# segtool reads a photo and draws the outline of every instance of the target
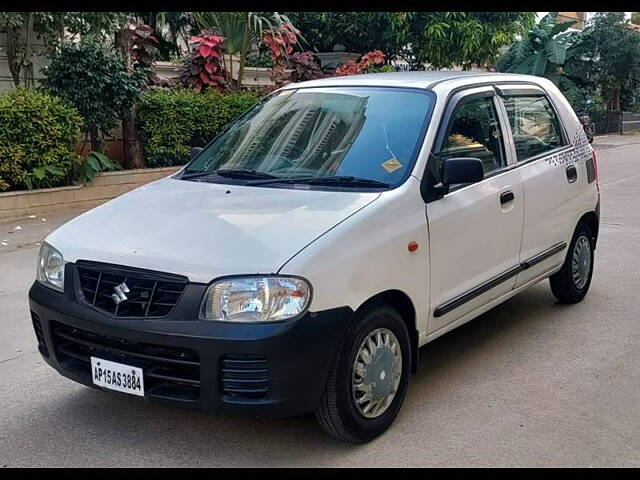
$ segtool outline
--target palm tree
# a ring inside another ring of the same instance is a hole
[[[268,29],[274,31],[285,25],[294,28],[288,17],[277,12],[192,12],[193,18],[202,29],[213,29],[225,37],[224,48],[229,58],[229,62],[223,57],[223,65],[229,73],[230,82],[233,75],[233,55],[239,55],[240,62],[237,83],[239,89],[242,85],[245,63],[250,44],[258,44],[262,38],[263,31]]]

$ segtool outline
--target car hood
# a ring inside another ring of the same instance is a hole
[[[61,251],[66,261],[90,260],[185,275],[193,282],[208,282],[217,277],[225,275],[277,272],[285,262],[324,233],[380,196],[377,192],[322,191],[309,189],[254,187],[188,181],[166,178],[133,190],[77,217],[50,234],[46,241]]]

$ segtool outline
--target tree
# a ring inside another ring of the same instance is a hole
[[[532,26],[535,19],[535,12],[403,12],[394,14],[394,21],[399,32],[402,43],[410,56],[414,57],[416,62],[429,64],[434,68],[449,68],[458,64],[467,70],[472,66],[485,66],[493,64],[502,47],[510,44],[516,37]]]
[[[6,52],[10,71],[16,88],[21,84],[30,87],[35,86],[33,59],[36,52],[35,46],[37,41],[42,41],[49,51],[55,50],[63,41],[66,36],[73,37],[79,35],[85,37],[94,36],[98,37],[115,30],[124,18],[124,14],[120,12],[0,12],[0,30],[6,31],[7,41],[7,47]]]
[[[606,12],[595,14],[591,19],[588,26],[582,33],[580,41],[576,46],[576,53],[572,62],[574,71],[581,71],[582,75],[597,85],[606,102],[607,110],[620,111],[622,91],[634,89],[640,77],[640,34],[629,28],[628,23],[622,12]]]
[[[127,70],[130,75],[139,73],[145,76],[148,84],[157,84],[161,81],[152,69],[154,59],[158,50],[157,46],[159,42],[154,35],[154,30],[149,26],[141,23],[132,15],[122,29],[115,34],[115,47],[124,60]],[[122,119],[123,145],[125,161],[125,167],[131,169],[144,167],[144,152],[136,123],[137,119],[137,106],[134,102],[127,106],[123,104]]]
[[[0,28],[6,32],[6,50],[8,65],[14,84],[16,88],[20,86],[21,82],[28,87],[34,87],[33,61],[32,59],[35,35],[34,26],[36,12],[0,12]],[[21,72],[23,76],[21,79]]]
[[[335,45],[343,45],[347,50],[362,53],[378,49],[383,51],[389,61],[400,58],[420,69],[425,62],[435,68],[448,68],[458,64],[468,68],[474,65],[487,65],[493,63],[502,46],[507,45],[534,23],[535,12],[298,12],[288,12],[292,22],[298,27],[312,49],[318,51],[331,51]]]
[[[341,45],[349,52],[364,53],[378,49],[383,51],[391,59],[395,58],[402,50],[402,45],[396,28],[392,20],[396,14],[392,12],[286,12],[287,16],[300,31],[310,49],[315,52],[329,52],[333,50],[334,46]]]
[[[102,153],[104,149],[103,137],[116,126],[124,111],[132,106],[139,98],[146,83],[146,73],[141,70],[129,71],[123,58],[112,51],[92,43],[85,43],[78,45],[63,45],[58,52],[52,56],[51,64],[45,68],[43,83],[44,87],[70,104],[76,107],[84,121],[83,130],[90,135],[92,149]]]
[[[576,21],[557,22],[558,12],[551,12],[541,19],[539,23],[521,39],[512,44],[505,54],[501,56],[496,65],[498,71],[505,72],[527,74],[547,77],[557,84],[564,65],[575,53],[575,44],[579,41],[580,32],[566,32]]]

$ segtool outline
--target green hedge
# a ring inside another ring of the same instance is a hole
[[[75,150],[80,132],[82,120],[75,109],[63,103],[59,98],[37,90],[19,89],[0,95],[0,190],[18,190],[28,188],[43,188],[63,185],[69,183],[73,167],[78,160]]]
[[[236,118],[259,100],[260,96],[256,93],[246,92],[223,95],[213,90],[208,90],[203,93],[199,93],[193,90],[157,90],[145,94],[139,106],[139,116],[141,136],[147,158],[146,165],[150,167],[156,167],[185,164],[188,160],[191,148],[195,146],[204,146],[228,123]]]

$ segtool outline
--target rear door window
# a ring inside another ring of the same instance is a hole
[[[517,160],[521,162],[555,149],[565,144],[562,137],[557,116],[548,99],[542,95],[532,95],[530,96],[508,96],[503,98],[512,132],[516,152]]]

